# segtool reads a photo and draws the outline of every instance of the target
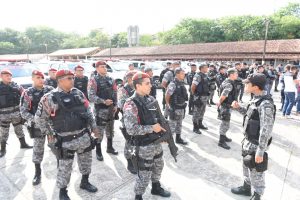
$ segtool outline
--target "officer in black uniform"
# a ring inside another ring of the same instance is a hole
[[[186,79],[187,77],[187,82],[189,86],[189,92],[190,94],[188,104],[189,110],[188,114],[191,115],[193,114],[194,105],[193,102],[193,95],[191,91],[191,87],[194,76],[196,73],[197,68],[196,64],[191,64],[190,67],[191,67],[191,71],[188,73]]]
[[[209,82],[210,98],[209,96],[208,106],[215,105],[217,105],[213,102],[213,98],[216,88],[216,79],[217,73],[218,73],[214,64],[210,64],[209,67],[208,76]]]
[[[83,92],[86,97],[87,99],[88,97],[87,89],[88,81],[88,77],[83,75],[84,71],[84,68],[81,66],[79,65],[74,68],[75,70],[75,74],[74,87],[78,89]]]
[[[222,64],[219,68],[219,71],[216,78],[216,82],[218,89],[218,94],[220,97],[220,87],[223,82],[227,77],[226,70],[228,69],[224,66]]]

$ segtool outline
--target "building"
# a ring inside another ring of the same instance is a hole
[[[78,60],[87,59],[89,58],[100,51],[100,48],[98,47],[91,47],[89,48],[83,48],[71,49],[67,49],[59,50],[49,54],[48,57],[49,55],[50,60]]]

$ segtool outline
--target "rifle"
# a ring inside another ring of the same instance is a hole
[[[178,149],[174,142],[174,141],[170,127],[167,120],[165,118],[161,111],[157,100],[155,100],[155,101],[147,105],[148,108],[150,108],[149,110],[153,109],[154,107],[157,112],[158,120],[157,118],[158,123],[167,131],[161,133],[159,138],[154,141],[154,144],[158,144],[162,142],[167,142],[171,154],[176,162],[177,162],[177,160],[176,158],[178,154]]]

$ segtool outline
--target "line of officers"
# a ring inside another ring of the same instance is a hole
[[[75,75],[69,70],[49,70],[50,78],[44,81],[44,75],[38,71],[33,71],[32,76],[33,86],[24,91],[19,85],[11,81],[12,75],[9,70],[1,70],[1,76],[2,80],[0,85],[1,143],[0,158],[5,155],[10,123],[12,123],[22,148],[31,148],[25,141],[22,126],[25,119],[30,136],[34,139],[33,146],[33,161],[35,165],[34,185],[41,183],[41,163],[43,159],[45,138],[47,137],[49,146],[56,155],[58,162],[57,184],[60,199],[70,199],[67,192],[67,186],[70,180],[74,156],[77,152],[79,169],[83,176],[79,187],[93,193],[98,189],[88,181],[91,170],[92,155],[91,151],[96,146],[96,157],[99,162],[103,160],[101,145],[104,133],[107,138],[107,153],[114,155],[119,153],[113,148],[114,126],[114,119],[119,111],[123,114],[121,130],[125,139],[125,146],[124,153],[128,162],[127,169],[134,174],[138,174],[134,190],[136,195],[134,199],[141,199],[150,181],[152,185],[151,194],[169,198],[171,194],[162,187],[159,181],[163,167],[162,149],[161,144],[154,144],[154,141],[149,140],[149,134],[159,134],[165,130],[149,113],[147,106],[157,99],[150,95],[153,91],[151,73],[136,72],[133,69],[127,72],[124,78],[124,86],[118,89],[112,78],[107,75],[106,62],[98,61],[95,65],[96,72],[89,79],[82,74],[84,69],[80,66],[75,68]],[[169,118],[169,124],[173,133],[176,133],[176,143],[184,145],[188,144],[181,137],[182,121],[185,115],[185,108],[189,99],[189,113],[193,115],[193,132],[201,135],[200,129],[208,129],[203,123],[204,114],[207,103],[214,105],[212,98],[216,89],[212,85],[212,70],[215,74],[215,82],[218,88],[220,98],[218,104],[218,118],[222,120],[220,128],[220,139],[218,145],[226,149],[231,148],[226,144],[232,140],[226,136],[229,126],[231,109],[234,108],[244,114],[245,139],[243,149],[243,158],[247,157],[250,164],[267,162],[266,150],[270,142],[272,127],[274,122],[273,113],[275,112],[272,99],[263,95],[263,90],[266,78],[256,74],[247,79],[246,85],[253,87],[247,91],[255,95],[252,101],[246,109],[237,103],[237,97],[243,85],[238,80],[238,71],[232,68],[226,71],[226,67],[220,67],[217,74],[215,66],[209,66],[204,63],[199,66],[199,72],[196,73],[197,67],[193,64],[187,78],[189,85],[190,99],[184,83],[185,73],[179,63],[175,62],[162,72],[162,85],[164,89],[163,107],[165,111],[165,117]],[[257,172],[256,166],[249,166],[243,162],[245,181],[243,186],[232,189],[233,193],[251,196],[251,183],[255,190],[253,197],[259,200],[264,190],[264,172],[266,168]],[[138,158],[138,166],[134,167],[131,158],[132,154],[136,154]],[[93,112],[89,102],[94,103]],[[139,145],[138,152],[134,146]],[[144,71],[151,72],[151,68]],[[208,68],[213,68],[208,72]],[[76,83],[74,88],[74,78]]]

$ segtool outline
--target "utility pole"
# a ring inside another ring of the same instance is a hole
[[[269,19],[265,19],[264,24],[265,22],[265,35],[264,44],[263,55],[262,64],[265,64],[265,57],[266,51],[267,39],[268,31],[270,20]]]

